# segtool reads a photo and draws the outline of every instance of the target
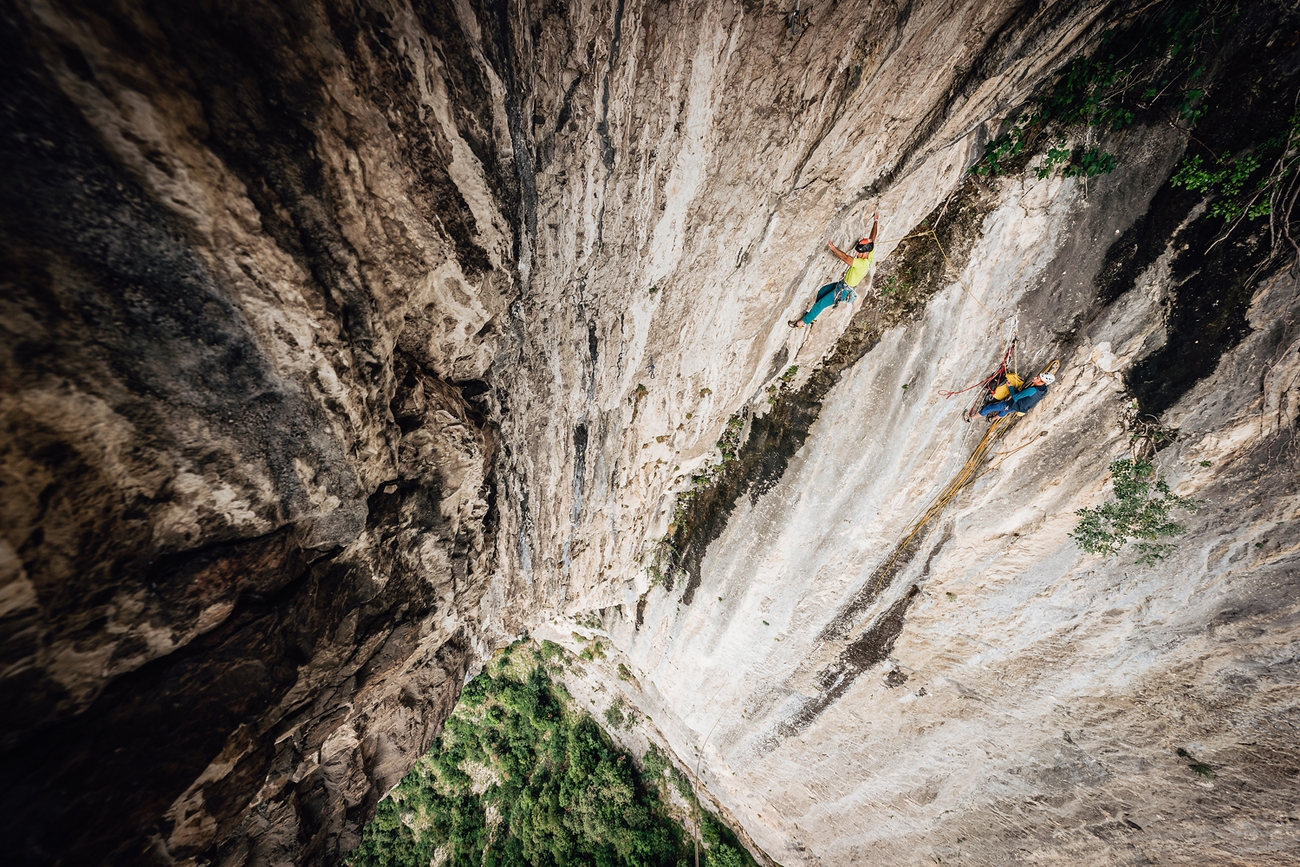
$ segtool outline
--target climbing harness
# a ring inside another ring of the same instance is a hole
[[[958,390],[940,390],[939,394],[946,399],[980,388],[979,396],[963,415],[964,421],[969,422],[987,402],[999,384],[1007,379],[1009,367],[1011,375],[1019,375],[1014,360],[1019,335],[1013,335],[1009,346],[1005,351],[1000,364],[990,376],[978,382]]]
[[[847,277],[854,266],[852,263],[845,267],[837,281],[828,294],[819,290],[814,301],[814,306],[819,303],[829,294],[832,299],[831,309],[836,309],[842,303],[851,303],[857,300],[859,296],[855,288],[847,283]],[[787,324],[793,328],[799,328],[801,319],[790,319]],[[860,251],[863,244],[867,243],[867,239],[863,238],[855,244],[855,252]],[[870,264],[867,265],[868,270],[863,273],[864,278],[869,272]],[[811,327],[813,323],[804,323],[804,327]],[[854,261],[864,257],[854,256]],[[831,284],[826,284],[821,288],[824,289]]]
[[[1014,392],[1027,386],[1020,376],[1014,373],[1004,375],[1008,393],[1006,397],[999,397],[996,390],[987,391],[982,400],[976,402],[968,411],[965,420],[969,422],[975,415],[1000,402],[1007,404],[1001,412],[1006,413],[1011,411],[1015,401],[1019,399]],[[1058,370],[1060,364],[1059,360],[1053,360],[1038,376],[1046,376]],[[1015,411],[1016,416],[1024,415],[1025,411]]]

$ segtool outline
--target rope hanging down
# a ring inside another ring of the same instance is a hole
[[[1005,461],[1010,456],[1036,443],[1040,438],[1048,436],[1049,432],[1042,429],[1036,437],[1032,438],[1021,445],[1008,451],[998,453],[995,459],[989,466],[990,470],[999,468]]]
[[[999,317],[980,301],[969,288],[959,272],[948,257],[934,230],[932,229],[928,232],[933,238],[947,265],[952,270],[958,281],[966,293],[987,313],[999,322],[1000,324],[1005,326],[1005,320]]]
[[[1008,416],[994,421],[959,472],[931,502],[923,514],[912,526],[911,530],[895,547],[889,556],[875,572],[872,583],[872,596],[880,593],[894,566],[917,538],[974,477],[980,465],[991,449],[1006,433],[1013,422],[1013,417]]]
[[[923,513],[915,522],[908,533],[895,547],[889,556],[874,572],[868,583],[872,588],[872,596],[878,596],[896,565],[916,540],[926,531],[929,526],[973,479],[977,476],[984,460],[1018,420],[1018,415],[1009,415],[995,419],[956,476],[932,499]],[[1044,430],[1038,436],[1000,456],[993,466],[1000,465],[1002,461],[1046,435]],[[1042,371],[1046,373],[1058,370],[1060,361],[1054,360]]]

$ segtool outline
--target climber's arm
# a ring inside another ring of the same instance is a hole
[[[853,257],[844,252],[834,245],[833,241],[828,240],[827,245],[831,252],[838,258],[848,265],[852,265],[853,261]]]
[[[1031,396],[1037,393],[1038,389],[1033,386],[1028,386],[1022,389],[1017,389],[1013,387],[1009,387],[1009,400],[1016,402],[1026,397]]]

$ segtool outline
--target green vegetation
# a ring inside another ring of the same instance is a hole
[[[593,661],[597,659],[605,659],[606,655],[603,643],[599,638],[594,638],[591,642],[587,644],[579,654],[578,658],[585,661]]]
[[[604,717],[608,726],[613,729],[624,730],[633,728],[639,720],[635,711],[627,707],[622,696],[618,696],[604,713]]]
[[[1236,155],[1224,152],[1208,164],[1200,154],[1191,154],[1185,157],[1170,182],[1173,186],[1207,194],[1215,198],[1209,209],[1210,214],[1230,222],[1242,217],[1253,219],[1274,213],[1276,193],[1284,187],[1283,181],[1294,173],[1300,162],[1300,111],[1290,118],[1284,131],[1251,148],[1249,152]],[[1260,171],[1264,166],[1273,166],[1270,171]]]
[[[649,748],[643,760],[646,777],[652,779],[660,778],[670,765],[670,761],[665,753],[656,745],[652,743]]]
[[[668,771],[668,776],[674,788],[680,796],[689,803],[695,804],[696,799],[692,788],[689,781],[683,772],[674,765],[670,765]]]
[[[1185,158],[1171,180],[1171,185],[1199,192],[1204,192],[1218,196],[1219,200],[1211,206],[1210,213],[1226,220],[1234,219],[1244,211],[1252,218],[1268,214],[1268,201],[1247,208],[1241,203],[1242,194],[1250,179],[1260,167],[1260,158],[1252,154],[1234,157],[1226,152],[1216,160],[1217,170],[1206,167],[1201,155],[1190,155]]]
[[[1138,402],[1134,401],[1125,414],[1125,421],[1130,433],[1129,440],[1131,454],[1136,459],[1146,459],[1154,456],[1157,452],[1173,442],[1177,435],[1176,431],[1164,426],[1156,416],[1140,414]]]
[[[737,458],[741,447],[741,435],[745,429],[746,418],[742,411],[732,415],[726,424],[722,434],[715,444],[719,452],[719,461],[707,465],[691,476],[691,486],[678,494],[668,536],[672,536],[685,517],[695,496],[711,488]],[[651,586],[664,586],[671,590],[673,586],[676,553],[670,542],[665,539],[656,544],[646,568],[651,580]],[[768,388],[769,402],[774,402],[776,397],[787,390],[797,371],[797,366],[792,366],[783,374],[778,383]]]
[[[800,365],[792,364],[781,374],[781,378],[767,387],[767,402],[774,404],[779,400],[783,394],[790,390],[790,383],[794,382],[794,374],[800,373]]]
[[[1195,760],[1188,751],[1182,748],[1177,748],[1176,753],[1178,756],[1187,760],[1189,768],[1197,775],[1211,780],[1215,775],[1212,768],[1207,764]]]
[[[1109,556],[1117,554],[1130,540],[1136,540],[1140,564],[1149,565],[1165,557],[1171,546],[1159,540],[1183,533],[1186,528],[1169,519],[1170,512],[1176,508],[1195,510],[1194,500],[1174,495],[1165,479],[1156,473],[1150,461],[1126,459],[1113,461],[1109,468],[1113,476],[1114,498],[1098,507],[1081,509],[1075,513],[1082,519],[1071,535],[1085,552]]]
[[[688,490],[680,494],[674,516],[674,522],[678,521],[693,494],[693,490],[706,487],[713,483],[716,479],[736,457],[740,444],[740,436],[745,426],[745,418],[738,412],[730,417],[720,438],[715,444],[719,451],[719,460],[715,463],[706,465],[691,477],[692,490]]]
[[[692,843],[665,800],[668,758],[653,748],[646,758],[646,773],[638,773],[631,757],[617,748],[588,715],[570,706],[569,695],[548,677],[543,663],[564,651],[549,641],[539,649],[525,642],[512,646],[465,687],[460,702],[432,749],[378,806],[375,818],[363,831],[362,842],[344,861],[354,867],[426,867],[431,863],[455,867],[595,865],[602,867],[647,867],[692,864]],[[704,845],[701,861],[707,867],[751,867],[754,863],[728,830],[705,811],[700,820]]]
[[[1130,25],[1103,33],[1099,49],[1090,56],[1076,58],[1064,67],[1052,85],[1036,94],[1021,113],[1009,119],[1007,130],[988,144],[982,160],[971,170],[978,175],[993,176],[1019,170],[1036,146],[1043,145],[1044,160],[1035,170],[1040,180],[1059,170],[1063,175],[1089,177],[1115,170],[1116,156],[1088,143],[1093,129],[1119,131],[1133,122],[1138,115],[1162,109],[1175,120],[1193,124],[1203,113],[1204,90],[1196,86],[1205,71],[1205,56],[1238,13],[1236,4],[1225,0],[1166,0],[1149,5]]]
[[[780,397],[789,390],[790,384],[794,379],[798,371],[798,365],[792,365],[781,375],[778,381],[767,386],[766,390],[768,403],[775,404]]]
[[[745,421],[741,413],[736,413],[729,420],[720,439],[715,443],[720,453],[720,462],[709,470],[713,472],[720,472],[729,462],[735,458],[739,443],[740,434],[743,429]]]
[[[705,849],[701,862],[713,867],[757,867],[755,861],[739,842],[732,831],[717,820],[716,816],[706,811],[701,811],[693,790],[685,774],[672,763],[666,754],[652,743],[643,759],[644,778],[660,795],[667,797],[669,784],[687,804],[698,818],[701,828],[701,839]]]

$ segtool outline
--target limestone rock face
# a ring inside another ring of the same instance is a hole
[[[351,847],[378,800],[430,744],[465,682],[492,650],[525,631],[572,644],[576,627],[611,647],[582,677],[591,695],[620,693],[649,720],[634,737],[667,745],[761,855],[782,864],[1234,861],[1285,863],[1296,842],[1296,422],[1300,385],[1296,273],[1275,265],[1247,273],[1273,238],[1255,224],[1222,241],[1200,198],[1167,183],[1189,140],[1177,124],[1147,122],[1107,136],[1120,168],[1099,178],[1037,178],[1032,166],[987,183],[965,174],[1003,120],[1054,72],[1147,4],[990,2],[829,3],[796,29],[777,3],[259,2],[191,3],[18,1],[0,13],[5,184],[1,186],[0,591],[0,827],[19,863],[331,864]],[[1083,555],[1069,536],[1077,511],[1106,497],[1106,465],[1161,430],[1159,467],[1199,508],[1170,558],[1152,567]],[[1254,142],[1248,119],[1285,116],[1300,85],[1292,9],[1248,3],[1208,64],[1212,108],[1196,134],[1236,153]],[[1037,410],[1009,428],[980,474],[919,534],[915,522],[966,462],[983,431],[940,395],[986,375],[1015,332],[1022,371],[1059,357],[1063,375]],[[786,326],[843,267],[825,251],[863,234],[881,211],[877,291],[932,237],[929,294],[883,325],[876,303],[827,311],[810,333]],[[663,574],[663,540],[683,537],[675,498],[717,455],[724,431],[739,429],[748,469]]]

